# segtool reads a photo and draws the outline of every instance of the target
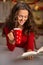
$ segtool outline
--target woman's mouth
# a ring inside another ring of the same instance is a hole
[[[25,23],[22,21],[19,23],[22,25]]]

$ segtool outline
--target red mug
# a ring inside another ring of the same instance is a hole
[[[20,44],[21,43],[22,35],[22,29],[20,28],[14,28],[14,30],[15,42],[16,44]]]

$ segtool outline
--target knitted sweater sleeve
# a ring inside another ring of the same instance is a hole
[[[28,49],[34,50],[34,41],[35,37],[34,39],[35,36],[33,32],[32,31],[28,37],[28,48],[26,49],[30,50]]]
[[[13,51],[15,47],[15,44],[13,44],[9,43],[9,39],[7,35],[9,32],[8,28],[6,26],[4,29],[6,37],[7,46],[10,51]]]

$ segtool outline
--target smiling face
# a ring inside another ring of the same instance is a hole
[[[19,10],[18,15],[18,23],[21,25],[23,25],[26,21],[28,18],[28,11],[26,10]]]

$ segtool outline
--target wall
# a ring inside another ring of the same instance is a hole
[[[9,14],[11,9],[11,3],[9,1],[7,2],[3,3],[5,2],[0,2],[0,22],[4,22],[6,18],[6,16],[7,18]]]

